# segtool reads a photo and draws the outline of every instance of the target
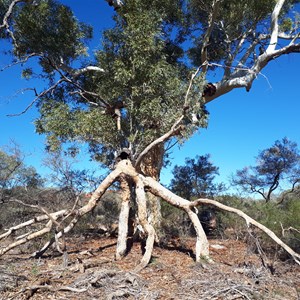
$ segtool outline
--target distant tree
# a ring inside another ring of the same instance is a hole
[[[27,166],[23,162],[24,157],[19,148],[15,146],[7,152],[0,149],[0,191],[2,200],[8,192],[11,193],[14,189],[19,188],[25,188],[25,189],[42,187],[44,182],[42,178],[33,167]]]
[[[284,189],[288,189],[289,192],[293,192],[299,186],[300,180],[300,154],[296,143],[288,140],[287,138],[283,138],[281,141],[277,140],[270,148],[260,151],[256,159],[256,166],[245,167],[243,170],[238,170],[232,180],[233,185],[241,187],[244,192],[251,193],[257,193],[262,196],[268,203],[276,190]]]
[[[202,156],[198,156],[194,159],[186,158],[184,166],[180,166],[176,165],[173,170],[173,179],[172,179],[169,187],[171,191],[187,199],[193,199],[203,197],[212,197],[222,191],[226,187],[222,184],[218,184],[214,183],[215,176],[219,174],[218,171],[219,168],[213,165],[213,163],[209,161],[211,155],[207,154]]]
[[[87,194],[96,189],[97,183],[102,179],[95,175],[95,171],[91,170],[83,169],[76,168],[76,159],[70,157],[61,153],[49,153],[44,160],[43,164],[51,171],[47,179],[47,184],[55,188],[60,191],[64,191],[69,201],[73,201],[78,196],[83,193],[87,193]]]

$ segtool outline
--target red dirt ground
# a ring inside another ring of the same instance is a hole
[[[26,258],[26,255],[8,254],[0,259],[0,300],[15,299],[72,299],[76,300],[91,299],[154,299],[167,300],[176,299],[180,300],[245,299],[270,299],[293,300],[300,299],[300,267],[291,261],[284,262],[277,260],[269,263],[273,266],[272,275],[269,268],[263,266],[261,258],[256,254],[243,242],[234,240],[210,240],[211,252],[214,263],[195,263],[192,253],[194,247],[195,239],[188,239],[174,240],[165,248],[155,247],[152,260],[148,267],[143,270],[138,274],[132,272],[142,256],[139,242],[134,244],[129,254],[121,261],[114,261],[116,239],[112,238],[79,238],[67,239],[68,265],[63,268],[62,257],[53,255],[39,260]]]

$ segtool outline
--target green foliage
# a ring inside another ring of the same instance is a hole
[[[47,134],[50,148],[56,150],[61,143],[69,141],[82,141],[87,142],[94,157],[109,165],[115,150],[124,147],[130,147],[135,158],[147,145],[170,129],[173,124],[183,112],[183,106],[191,72],[183,63],[181,59],[182,50],[179,44],[174,41],[170,24],[176,24],[180,22],[181,15],[180,4],[175,1],[167,1],[163,3],[156,1],[129,0],[115,17],[115,27],[104,31],[102,49],[96,53],[97,64],[109,73],[92,73],[79,79],[86,90],[95,92],[102,97],[88,97],[90,101],[85,98],[75,97],[68,97],[68,87],[61,89],[61,94],[57,93],[50,99],[44,98],[40,105],[41,116],[36,122],[37,132]],[[191,115],[187,115],[186,129],[182,132],[181,141],[187,138],[196,131],[199,127],[206,126],[206,112],[201,104],[202,78],[197,78],[189,95],[190,114],[194,113],[200,116],[198,124],[191,124]],[[121,130],[117,131],[117,124],[112,112],[105,107],[103,100],[112,108],[117,105],[121,105]]]
[[[296,251],[300,251],[300,235],[299,231],[300,227],[300,221],[299,217],[300,211],[300,205],[299,196],[293,196],[284,203],[280,205],[272,201],[267,203],[261,200],[254,200],[250,199],[244,200],[234,196],[223,196],[217,199],[224,204],[241,210],[248,215],[271,230],[281,239]],[[227,212],[219,211],[217,215],[220,229],[220,233],[230,236],[238,237],[244,239],[247,235],[247,228],[244,220],[233,214]],[[260,239],[263,246],[269,248],[274,248],[274,244],[261,232],[251,227],[251,228]]]
[[[23,70],[22,71],[22,77],[25,79],[30,79],[33,74],[33,72],[32,68],[27,68]]]
[[[30,187],[35,188],[43,185],[43,180],[33,167],[28,167],[23,163],[22,159],[21,154],[17,151],[13,153],[7,153],[0,150],[0,192],[2,196],[3,192],[18,186],[25,187]]]
[[[280,25],[280,29],[284,32],[288,32],[292,30],[293,22],[291,18],[287,18],[285,19],[284,19]]]
[[[212,197],[223,190],[224,190],[224,184],[216,184],[213,182],[217,174],[218,176],[218,167],[214,166],[212,162],[209,161],[210,157],[207,153],[206,155],[202,156],[198,156],[194,159],[186,158],[184,166],[175,166],[173,170],[173,175],[174,177],[171,181],[170,185],[170,189],[175,193],[187,199],[190,199],[202,197]]]
[[[83,39],[91,37],[91,28],[87,26],[77,22],[70,9],[52,0],[44,0],[35,5],[29,2],[24,4],[16,13],[14,27],[14,34],[16,41],[15,50],[15,54],[20,57],[33,53],[40,53],[47,57],[56,60],[63,60],[65,64],[77,57],[86,53],[86,49],[83,43]],[[50,71],[51,67],[47,61],[41,61],[45,71]]]

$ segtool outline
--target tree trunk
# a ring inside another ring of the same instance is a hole
[[[161,143],[152,148],[143,158],[141,164],[137,167],[144,175],[152,178],[157,181],[159,181],[160,175],[161,170],[163,165],[164,145],[165,144]],[[150,223],[155,229],[156,233],[159,234],[161,225],[161,218],[162,220],[161,211],[160,198],[156,196],[151,193],[147,192],[146,195],[148,202],[147,208],[148,210],[148,219]]]
[[[154,244],[155,236],[155,231],[152,225],[148,222],[147,217],[147,199],[145,191],[143,181],[138,177],[140,176],[135,176],[134,181],[135,179],[136,187],[136,198],[138,209],[138,216],[139,222],[147,236],[145,248],[145,252],[142,259],[140,263],[135,269],[136,272],[138,272],[147,266],[150,261],[152,254]]]
[[[200,260],[202,259],[209,262],[213,262],[209,256],[209,245],[207,237],[205,233],[198,217],[197,214],[190,209],[187,209],[186,211],[190,219],[193,224],[196,234],[197,239],[196,241],[195,254],[197,263],[198,262],[202,261]]]
[[[125,175],[121,175],[119,180],[122,194],[122,200],[119,218],[118,229],[118,234],[117,245],[116,254],[115,256],[116,260],[120,260],[123,256],[124,257],[127,251],[127,245],[128,231],[129,219],[130,205],[131,193],[130,184],[128,178],[127,179]]]

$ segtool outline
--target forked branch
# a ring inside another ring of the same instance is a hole
[[[289,253],[296,263],[300,264],[300,255],[294,251],[282,241],[269,229],[256,221],[243,212],[235,208],[230,207],[210,199],[202,198],[192,201],[182,198],[174,194],[151,177],[146,177],[138,173],[128,159],[120,161],[117,165],[116,169],[107,176],[92,195],[88,203],[74,212],[74,216],[66,227],[56,234],[56,237],[59,238],[65,233],[69,232],[76,224],[81,217],[94,209],[104,193],[121,174],[132,178],[135,185],[137,200],[139,222],[147,236],[145,253],[140,263],[134,271],[138,271],[147,266],[150,260],[152,253],[155,236],[154,228],[148,223],[146,210],[147,202],[145,188],[155,195],[160,197],[172,205],[186,212],[190,218],[194,226],[197,235],[196,248],[196,261],[200,261],[202,257],[209,260],[209,253],[208,242],[201,225],[197,216],[193,211],[195,207],[203,204],[212,205],[220,209],[236,214],[245,220],[248,227],[252,225],[258,228],[268,235],[271,239]],[[48,220],[47,224],[40,230],[29,234],[5,247],[0,250],[0,255],[2,255],[11,249],[46,234],[51,230],[53,223],[52,219],[56,220],[60,217],[64,216],[68,211],[61,211],[51,215],[51,220],[48,215],[41,216],[36,219],[38,221]],[[32,220],[28,222],[12,228],[7,233],[0,236],[4,238],[16,230],[33,224],[36,221]]]

